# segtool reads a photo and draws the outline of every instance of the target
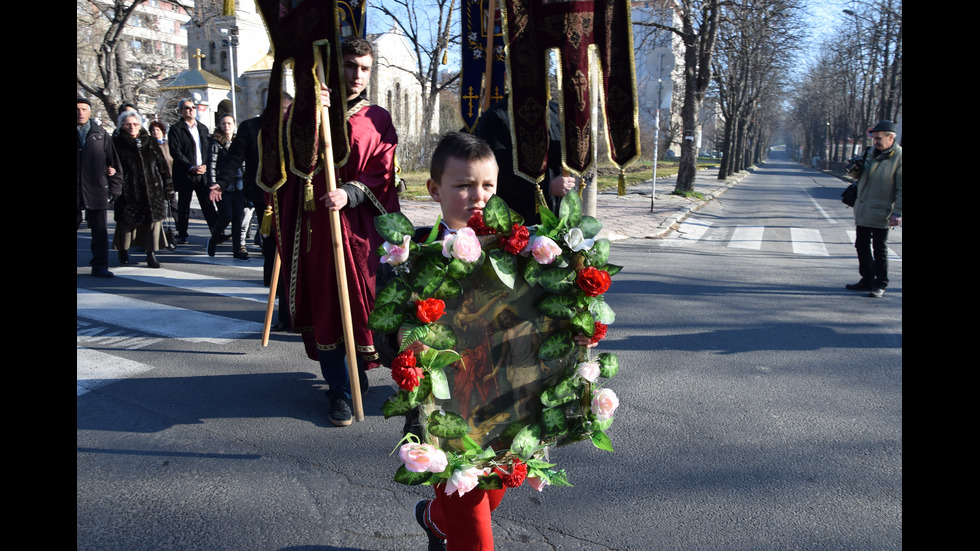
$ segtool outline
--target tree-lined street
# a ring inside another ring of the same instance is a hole
[[[600,349],[619,354],[621,373],[609,382],[623,403],[609,432],[616,452],[609,454],[583,442],[554,452],[575,487],[511,490],[494,516],[497,549],[644,550],[852,549],[873,551],[902,548],[902,229],[891,230],[891,282],[883,298],[871,298],[842,288],[857,279],[851,211],[840,203],[841,180],[775,157],[688,218],[662,239],[629,239],[613,242],[611,262],[625,266],[606,296],[617,317]],[[82,550],[424,550],[425,539],[412,514],[415,502],[432,494],[429,487],[405,487],[390,480],[399,462],[391,453],[401,435],[402,419],[383,420],[379,407],[393,391],[387,369],[371,371],[365,421],[340,429],[329,424],[318,366],[305,358],[298,335],[274,332],[267,348],[259,343],[266,298],[258,255],[246,264],[204,254],[204,224],[192,224],[191,246],[159,256],[164,268],[112,267],[117,277],[106,280],[87,275],[88,231],[77,232],[77,549]],[[597,212],[600,219],[612,219],[615,209]]]

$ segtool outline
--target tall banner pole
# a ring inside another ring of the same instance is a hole
[[[356,354],[349,294],[346,275],[346,262],[344,254],[342,229],[339,211],[331,209],[329,214],[333,249],[346,353],[349,381],[351,389],[354,420],[364,421],[364,414],[359,383]],[[323,169],[327,186],[327,194],[337,189],[328,107],[322,107],[320,129],[324,144],[324,165]],[[318,78],[321,83],[327,82],[323,64],[324,57],[317,48],[319,61],[316,65]]]

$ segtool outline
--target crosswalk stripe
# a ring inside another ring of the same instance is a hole
[[[814,256],[830,256],[823,242],[821,234],[819,230],[806,228],[791,228],[791,238],[794,253],[798,254]]]
[[[712,224],[711,222],[704,222],[691,218],[679,224],[675,238],[662,241],[660,243],[666,246],[681,246],[696,242],[705,234]]]
[[[124,266],[112,269],[116,276],[152,284],[174,287],[196,292],[213,294],[259,302],[266,303],[268,299],[269,289],[261,285],[242,282],[236,282],[226,279],[163,268],[155,269],[150,269],[139,267]]]
[[[764,230],[764,226],[737,226],[733,233],[728,245],[728,247],[761,250],[762,241]]]
[[[223,343],[233,339],[250,338],[262,333],[263,323],[252,322],[116,295],[77,288],[76,303],[76,312],[79,317],[111,324],[154,335],[178,339],[190,342],[211,343]]]
[[[131,377],[152,369],[151,366],[113,355],[77,346],[76,353],[77,396],[80,396],[96,388],[107,385],[122,379]]]

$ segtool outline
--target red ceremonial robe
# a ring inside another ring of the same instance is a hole
[[[361,100],[348,110],[348,132],[351,141],[350,154],[344,166],[338,169],[337,186],[353,182],[363,191],[367,190],[367,198],[357,206],[343,208],[340,215],[354,338],[357,353],[367,361],[366,369],[377,367],[378,356],[367,321],[374,304],[376,275],[380,262],[376,251],[383,242],[374,225],[374,218],[381,214],[400,211],[394,179],[394,157],[397,144],[397,136],[390,114],[384,109]],[[345,346],[330,224],[330,212],[319,199],[326,193],[326,180],[321,170],[312,180],[316,209],[308,212],[304,207],[306,179],[294,174],[276,191],[276,223],[281,259],[280,284],[286,286],[293,329],[301,332],[309,359],[318,360],[318,350],[331,350]]]

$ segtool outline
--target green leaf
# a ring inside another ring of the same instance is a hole
[[[558,331],[548,336],[542,343],[539,348],[538,355],[539,358],[546,361],[563,357],[573,350],[574,346],[572,331],[565,330]]]
[[[549,209],[540,209],[541,226],[549,233],[558,227],[559,221],[558,217]]]
[[[442,284],[446,276],[446,271],[444,267],[429,257],[421,257],[412,268],[412,288],[422,297],[431,297]]]
[[[446,374],[442,368],[428,368],[427,375],[430,379],[432,387],[432,394],[436,399],[447,400],[451,398],[450,388]]]
[[[540,264],[533,260],[528,260],[523,271],[523,276],[528,285],[533,286],[535,285],[543,272],[543,270]]]
[[[524,461],[528,460],[537,451],[540,444],[540,427],[537,425],[529,425],[521,429],[514,438],[510,448],[511,452],[518,456]]]
[[[414,409],[427,400],[432,391],[432,382],[430,377],[424,376],[419,381],[419,385],[408,394],[410,403]]]
[[[543,405],[547,408],[553,408],[579,399],[582,382],[578,377],[572,376],[566,376],[553,386],[546,389],[541,393],[540,398]]]
[[[615,319],[615,314],[611,307],[606,304],[605,301],[598,297],[596,297],[597,299],[591,302],[589,306],[589,310],[595,319],[595,320],[607,325],[614,323]]]
[[[432,348],[443,350],[453,349],[456,346],[457,340],[454,330],[450,325],[440,322],[428,324],[428,330],[425,335],[418,339],[424,344]]]
[[[602,269],[609,273],[610,276],[613,276],[619,273],[624,267],[618,265],[612,264],[606,264],[600,269]]]
[[[542,409],[542,427],[545,434],[552,436],[560,434],[566,430],[565,416],[563,408],[552,407]]]
[[[448,267],[447,274],[454,279],[462,279],[470,275],[480,267],[486,258],[486,253],[482,251],[479,259],[473,262],[466,262],[457,258],[453,258]]]
[[[538,301],[536,306],[539,311],[546,316],[555,319],[572,319],[577,310],[576,306],[577,302],[576,298],[568,295],[543,294]]]
[[[375,226],[381,236],[389,243],[400,245],[404,242],[405,237],[414,235],[415,228],[411,221],[403,214],[398,212],[381,215],[374,218]]]
[[[412,292],[410,287],[400,278],[394,278],[378,292],[375,301],[376,305],[391,303],[402,305],[406,304],[409,300]]]
[[[576,329],[590,337],[593,335],[595,327],[593,316],[588,312],[578,312],[571,318],[571,325],[573,329]]]
[[[453,350],[437,350],[431,361],[426,364],[430,368],[441,369],[454,363],[461,360],[461,355]]]
[[[602,224],[600,220],[591,216],[582,216],[578,226],[582,232],[585,239],[590,239],[595,237],[602,230]]]
[[[462,295],[462,289],[459,283],[454,279],[450,277],[446,277],[443,281],[442,285],[433,293],[433,298],[438,298],[443,300],[447,300]]]
[[[426,472],[417,473],[408,470],[404,464],[395,472],[394,481],[403,484],[412,486],[425,484],[432,477],[432,473]]]
[[[425,241],[426,244],[430,244],[435,242],[438,236],[440,229],[441,214],[438,216]]]
[[[548,291],[561,295],[568,293],[576,288],[575,280],[576,276],[574,269],[557,267],[544,270],[538,281],[539,284]]]
[[[576,191],[565,195],[561,202],[559,209],[559,218],[563,220],[566,227],[570,228],[579,226],[581,222],[581,199]]]
[[[615,354],[606,352],[599,354],[597,359],[600,366],[600,376],[606,378],[612,378],[618,373],[619,367],[618,358]]]
[[[370,329],[383,333],[392,333],[398,330],[402,324],[404,308],[402,304],[394,303],[388,303],[375,308],[368,317],[368,325]]]
[[[409,392],[400,390],[386,400],[382,407],[383,416],[387,419],[394,416],[405,415],[415,407],[411,402]]]
[[[491,265],[501,282],[509,288],[513,289],[516,281],[517,269],[517,258],[501,249],[495,249],[490,252],[490,259]]]
[[[470,432],[471,428],[463,417],[457,413],[440,410],[436,410],[429,416],[426,428],[430,434],[442,438],[452,439],[456,438],[460,438],[466,435]]]
[[[589,249],[588,254],[592,266],[600,266],[605,265],[608,261],[610,246],[610,241],[604,238],[595,240],[595,241],[591,249]]]
[[[504,487],[501,479],[497,476],[481,476],[478,480],[476,488],[482,490],[490,490],[501,489]]]
[[[420,325],[416,322],[406,326],[407,330],[403,335],[399,348],[399,352],[404,351],[408,346],[417,341],[421,340],[424,336],[428,334],[428,327],[425,325]]]
[[[610,438],[603,432],[599,431],[592,434],[592,441],[594,445],[598,448],[607,451],[614,452]]]
[[[513,222],[511,218],[511,210],[506,204],[504,200],[495,194],[487,202],[483,210],[483,217],[485,225],[494,229],[499,233],[506,233],[510,232]]]

